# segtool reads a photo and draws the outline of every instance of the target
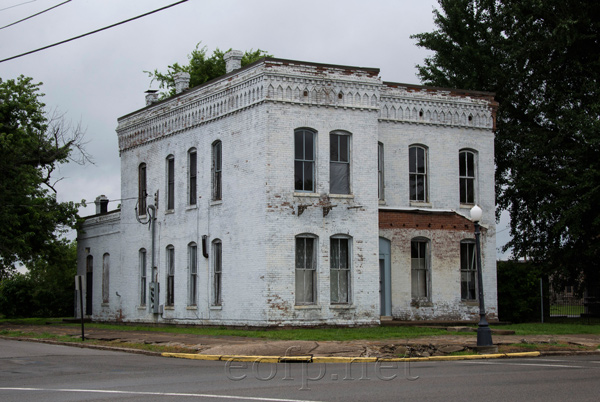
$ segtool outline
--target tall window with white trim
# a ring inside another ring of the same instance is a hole
[[[460,247],[461,280],[461,300],[477,300],[476,281],[476,275],[477,273],[475,260],[476,256],[475,249],[475,242],[468,240],[461,242]]]
[[[139,251],[139,262],[140,284],[140,305],[142,306],[146,305],[147,293],[147,271],[146,267],[147,261],[146,254],[146,250],[142,248]]]
[[[168,245],[166,251],[166,259],[167,264],[166,268],[167,274],[167,284],[165,304],[167,306],[174,306],[174,297],[175,293],[174,291],[175,267],[175,251],[173,245]]]
[[[427,149],[422,146],[411,146],[409,149],[409,185],[410,201],[421,202],[428,202],[428,195],[427,191],[428,185],[427,156]]]
[[[475,152],[468,150],[461,150],[459,153],[459,176],[460,198],[460,203],[465,204],[475,204],[476,175],[476,156]]]
[[[350,303],[351,269],[351,249],[350,239],[346,237],[341,237],[335,236],[330,238],[330,300],[332,304],[345,304]]]
[[[350,139],[351,137],[349,133],[338,131],[330,133],[330,193],[335,194],[350,194]]]
[[[413,299],[429,300],[430,296],[430,277],[429,258],[428,254],[429,243],[428,239],[419,238],[411,240],[411,291]]]
[[[295,252],[295,282],[296,304],[299,305],[316,303],[316,282],[317,252],[317,241],[316,237],[309,235],[301,235],[296,237]]]
[[[188,305],[193,306],[197,305],[198,281],[198,272],[197,249],[197,244],[192,242],[188,246],[189,287]]]
[[[295,191],[302,192],[315,192],[315,177],[316,173],[315,166],[315,146],[316,134],[314,131],[307,129],[297,129],[294,133],[294,173]]]

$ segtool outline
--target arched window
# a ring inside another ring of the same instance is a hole
[[[167,204],[166,206],[167,210],[174,210],[175,200],[175,161],[173,155],[169,155],[166,160],[167,164]]]
[[[295,242],[295,291],[296,305],[311,304],[316,303],[316,283],[317,261],[317,237],[310,234],[296,235]]]
[[[476,196],[475,192],[476,188],[476,162],[477,160],[475,152],[470,150],[461,150],[459,153],[459,176],[460,198],[460,203],[465,204],[475,204],[476,200]]]
[[[191,148],[188,152],[188,201],[189,205],[196,205],[197,201],[197,153],[196,148]]]
[[[343,131],[332,131],[329,135],[329,192],[332,194],[350,194],[350,133]]]
[[[424,238],[416,238],[411,240],[411,290],[412,298],[416,300],[430,300],[430,285],[431,278],[429,256],[429,240]]]
[[[409,175],[410,201],[421,202],[428,202],[428,179],[427,156],[427,149],[422,146],[414,145],[409,147]]]
[[[351,300],[350,296],[351,282],[351,268],[352,264],[351,253],[351,238],[343,235],[337,235],[330,238],[330,300],[332,304],[348,304]]]
[[[307,129],[296,129],[294,132],[294,173],[295,191],[302,192],[315,192],[315,179],[316,175],[315,164],[315,158],[316,134],[313,130]]]
[[[189,290],[188,305],[193,306],[197,305],[198,281],[198,269],[197,248],[197,244],[193,242],[188,245],[188,259],[189,281]]]
[[[460,244],[461,289],[461,300],[477,300],[477,285],[476,276],[477,272],[475,260],[476,256],[475,249],[475,244],[473,240],[463,240]]]
[[[110,288],[109,290],[110,267],[110,255],[106,252],[103,256],[102,284],[102,297],[103,303],[109,303]]]
[[[379,200],[385,200],[384,191],[384,147],[382,142],[378,142],[378,196]]]
[[[217,239],[212,242],[213,274],[213,305],[218,306],[222,305],[222,244],[220,240]]]
[[[88,255],[86,259],[86,312],[85,314],[89,316],[92,315],[93,310],[92,305],[93,307],[93,255]]]
[[[166,296],[165,305],[170,306],[174,306],[174,294],[175,264],[175,253],[173,245],[169,245],[166,249],[166,261],[167,283]]]
[[[146,250],[143,248],[139,250],[139,263],[140,285],[140,305],[142,306],[146,305],[147,295],[147,271],[146,264],[147,266]]]
[[[147,203],[146,199],[147,195],[147,178],[146,165],[145,163],[141,163],[138,168],[138,215],[141,216],[146,215],[147,211]]]

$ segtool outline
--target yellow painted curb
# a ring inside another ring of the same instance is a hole
[[[518,353],[507,353],[493,354],[471,355],[443,356],[439,356],[406,358],[379,358],[378,361],[387,362],[407,362],[430,361],[447,361],[470,360],[486,359],[505,358],[528,357],[537,357],[542,354],[539,352],[522,352]]]
[[[215,361],[219,361],[221,357],[221,355],[204,355],[200,354],[180,353],[175,353],[163,352],[160,356],[167,357],[182,358],[198,360]]]
[[[537,357],[542,354],[538,352],[504,353],[496,354],[445,356],[418,357],[408,358],[388,358],[366,357],[328,357],[296,356],[262,356],[240,355],[211,355],[180,353],[169,353],[165,352],[160,355],[167,357],[184,358],[197,360],[214,361],[258,362],[265,363],[284,363],[288,362],[313,363],[364,363],[387,362],[408,362],[431,361],[447,361],[470,360],[486,359],[505,358],[532,357]]]
[[[313,357],[312,360],[313,363],[360,363],[358,362],[368,363],[377,362],[378,358],[376,357],[343,357],[339,356],[337,357]]]

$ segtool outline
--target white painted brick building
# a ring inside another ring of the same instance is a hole
[[[186,90],[186,77],[181,77],[177,95],[158,102],[148,93],[146,107],[118,119],[122,185],[121,210],[106,212],[100,206],[97,215],[87,218],[78,236],[78,271],[87,278],[85,312],[96,320],[139,322],[167,322],[206,325],[365,325],[378,323],[381,315],[402,319],[469,320],[478,317],[473,254],[473,225],[466,217],[475,203],[484,209],[482,244],[485,296],[489,319],[497,317],[495,258],[493,124],[496,105],[491,94],[381,82],[378,69],[340,66],[267,58],[239,69],[240,53],[233,51],[226,75],[198,87]],[[151,286],[159,287],[154,305],[151,301]]]

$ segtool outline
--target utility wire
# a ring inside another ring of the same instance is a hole
[[[29,1],[23,2],[18,4],[1,9],[0,10],[1,11],[7,10],[8,9],[13,8],[26,4],[31,3],[37,1],[35,0],[31,0]]]
[[[71,1],[72,0],[68,0],[56,5],[25,18],[7,25],[2,27],[0,27],[0,30],[15,25],[19,23],[27,20],[44,13],[58,7],[67,3]]]
[[[72,41],[78,39],[124,24],[135,20],[155,13],[161,11],[188,1],[189,0],[182,0],[180,1],[158,9],[149,12],[117,23],[111,25],[106,27],[102,28],[59,42],[34,50],[14,56],[0,60],[0,63],[18,58],[27,55],[34,53]]]

